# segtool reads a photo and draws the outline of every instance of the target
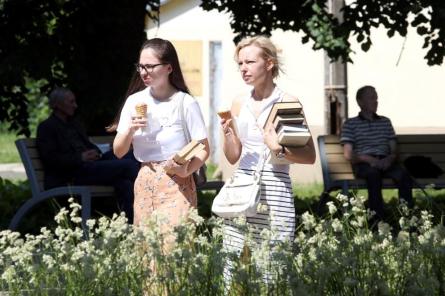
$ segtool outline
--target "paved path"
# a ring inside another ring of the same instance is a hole
[[[10,163],[6,164],[0,164],[0,177],[4,179],[19,180],[24,180],[26,179],[26,175],[25,170],[22,163]]]

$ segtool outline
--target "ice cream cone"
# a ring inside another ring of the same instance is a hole
[[[230,110],[224,110],[217,112],[218,116],[222,119],[226,119],[227,120],[231,118],[232,117],[231,112]]]
[[[139,117],[146,117],[147,111],[147,104],[143,103],[139,103],[135,106],[136,114]]]

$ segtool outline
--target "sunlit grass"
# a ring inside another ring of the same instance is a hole
[[[9,132],[4,132],[4,131],[0,133],[0,163],[14,163],[21,162],[18,152],[15,145],[15,141],[18,137],[14,134]]]

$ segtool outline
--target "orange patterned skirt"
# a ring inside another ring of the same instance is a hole
[[[167,175],[164,169],[165,160],[161,162],[150,162],[141,164],[141,168],[135,181],[134,194],[134,225],[138,226],[155,211],[167,219],[166,223],[169,228],[178,225],[182,218],[185,217],[190,208],[197,208],[197,196],[195,184],[191,175],[185,178],[174,175],[174,176]]]

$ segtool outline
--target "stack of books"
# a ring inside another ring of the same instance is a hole
[[[302,105],[298,102],[276,102],[272,107],[264,126],[265,128],[270,122],[276,130],[278,137],[278,141],[282,146],[293,147],[305,146],[311,136],[305,121],[304,115],[302,113]]]

